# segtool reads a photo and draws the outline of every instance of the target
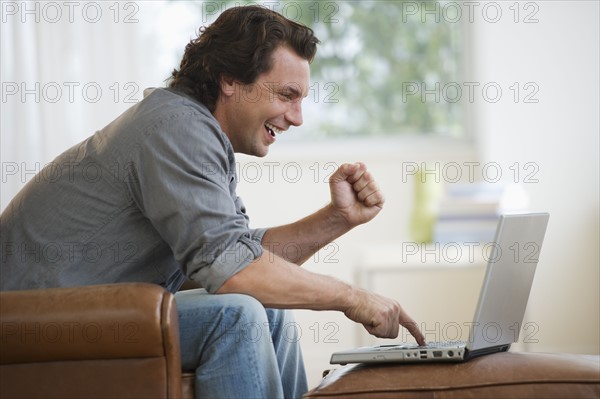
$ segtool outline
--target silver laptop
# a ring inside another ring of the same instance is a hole
[[[517,342],[549,218],[549,213],[529,213],[531,214],[501,215],[499,221],[489,256],[486,271],[473,321],[469,329],[469,339],[465,342],[441,342],[429,343],[425,346],[407,343],[363,347],[333,353],[329,361],[333,364],[394,362],[460,362],[479,356],[499,352],[508,351],[512,343]]]

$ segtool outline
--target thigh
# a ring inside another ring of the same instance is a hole
[[[259,302],[250,296],[235,294],[213,295],[203,290],[191,290],[176,294],[176,298],[180,322],[180,331],[182,364],[183,370],[196,372],[196,397],[236,397],[277,398],[283,396],[282,384],[275,352],[269,331],[269,323],[266,310]]]
[[[265,308],[255,299],[249,296],[240,294],[230,294],[218,295],[210,294],[203,289],[196,289],[179,292],[175,295],[179,318],[182,365],[186,370],[192,370],[198,367],[203,361],[207,354],[217,351],[224,353],[232,348],[248,343],[259,344],[263,341],[263,345],[270,341],[267,327],[269,323]]]

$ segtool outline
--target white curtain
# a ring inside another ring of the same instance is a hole
[[[1,77],[2,85],[0,138],[2,174],[1,178],[0,209],[4,209],[18,190],[46,164],[63,151],[94,133],[142,98],[144,88],[163,86],[172,69],[177,66],[186,44],[204,22],[199,2],[167,2],[157,1],[135,2],[2,2],[1,32]]]

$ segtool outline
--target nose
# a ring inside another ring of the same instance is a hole
[[[297,127],[303,124],[302,108],[301,101],[294,101],[291,102],[288,110],[285,115],[286,120],[292,125]]]

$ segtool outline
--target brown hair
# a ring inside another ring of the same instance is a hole
[[[238,6],[224,11],[211,26],[201,28],[198,37],[188,42],[179,70],[173,69],[169,86],[182,91],[196,98],[213,113],[220,91],[220,77],[226,76],[246,84],[254,83],[260,74],[269,71],[272,67],[272,53],[281,45],[288,45],[301,57],[311,62],[316,54],[316,46],[319,42],[310,28],[290,20],[275,12],[260,6]]]

